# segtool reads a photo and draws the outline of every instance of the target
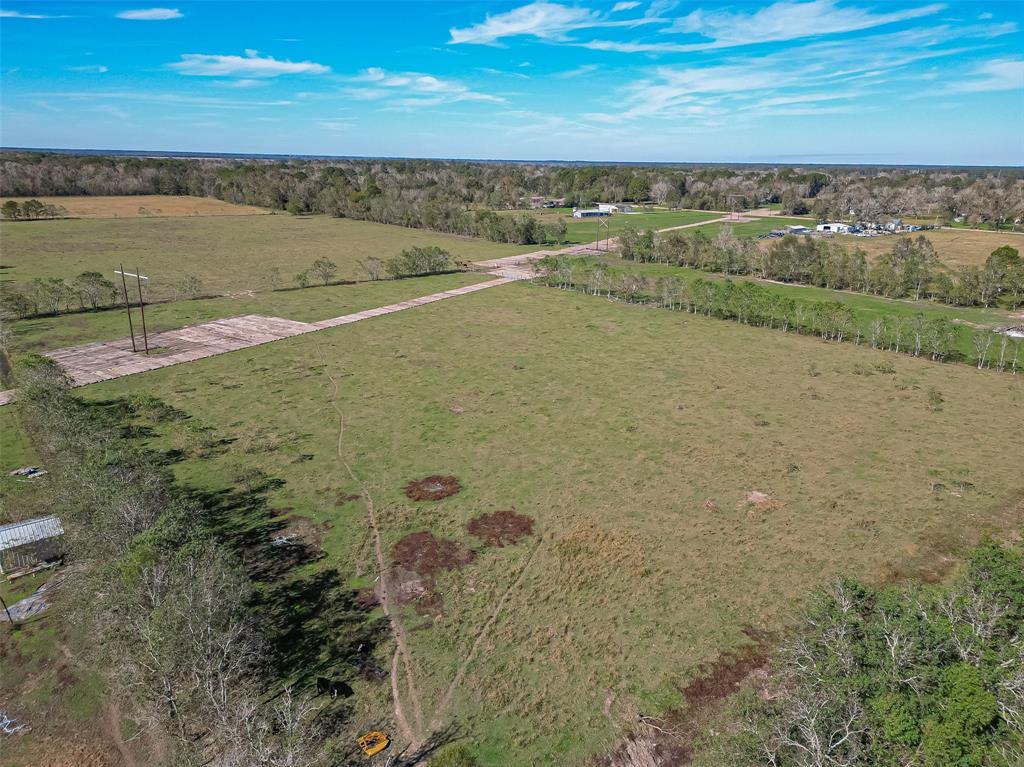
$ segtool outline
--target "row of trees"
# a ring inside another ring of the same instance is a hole
[[[276,667],[265,610],[257,610],[258,594],[234,550],[222,540],[223,521],[176,485],[164,459],[132,443],[115,410],[91,408],[70,394],[66,380],[53,361],[37,358],[22,362],[17,370],[18,412],[21,422],[50,469],[52,501],[59,506],[67,541],[70,576],[64,581],[62,607],[88,631],[89,640],[75,649],[88,655],[92,668],[103,669],[114,694],[133,708],[128,714],[147,730],[174,744],[174,764],[228,767],[314,767],[329,759],[322,737],[329,733],[318,702],[287,685]],[[141,399],[127,405],[129,413],[157,422],[182,416],[156,400]]]
[[[915,583],[897,587],[876,588],[842,579],[815,598],[795,635],[781,646],[764,695],[745,692],[732,702],[726,734],[711,747],[723,765],[776,767],[975,767],[1024,764],[1024,558],[1020,550],[985,541],[971,555],[965,571],[950,586],[925,586]]]
[[[6,220],[31,220],[61,218],[67,216],[67,211],[63,206],[45,203],[35,199],[30,199],[19,204],[16,200],[6,200],[0,208],[0,214]]]
[[[761,278],[835,289],[845,289],[891,297],[929,298],[949,304],[991,306],[1003,302],[1012,309],[1024,305],[1024,261],[1017,250],[1009,246],[1002,246],[993,251],[982,268],[964,265],[952,271],[942,265],[930,240],[922,235],[915,239],[903,237],[896,239],[890,252],[870,263],[861,249],[850,250],[834,240],[788,235],[767,246],[734,236],[729,227],[723,227],[715,239],[698,230],[691,234],[673,233],[660,237],[650,230],[642,233],[627,227],[619,236],[621,256],[627,260],[670,264],[730,275],[751,275]]]
[[[969,357],[962,349],[962,329],[946,318],[928,318],[921,314],[863,318],[848,304],[836,301],[800,300],[784,296],[767,286],[748,281],[696,279],[692,283],[674,275],[653,280],[629,270],[616,270],[604,264],[565,257],[548,257],[537,263],[542,271],[541,282],[550,286],[639,303],[653,303],[663,308],[735,321],[741,323],[817,336],[829,341],[848,342],[939,361],[971,361],[979,367],[1015,373],[1024,361],[1022,343],[1004,334],[981,329],[971,334],[970,342],[975,356]]]
[[[843,167],[769,167],[577,165],[530,163],[478,163],[423,160],[273,160],[136,158],[5,152],[0,163],[0,196],[99,194],[193,194],[298,213],[315,212],[482,236],[503,241],[530,243],[511,226],[487,233],[471,232],[476,223],[466,210],[523,208],[528,197],[538,195],[567,199],[567,204],[581,206],[595,201],[650,200],[670,207],[721,210],[756,207],[768,202],[781,204],[783,212],[876,221],[883,217],[934,216],[946,221],[958,216],[974,224],[1005,225],[1024,217],[1024,181],[1019,170]]]
[[[82,273],[70,281],[60,278],[37,278],[27,283],[5,285],[0,295],[0,314],[5,320],[108,308],[122,303],[121,288],[98,272],[88,271]],[[202,282],[194,275],[187,275],[174,284],[174,300],[198,297],[202,292]]]

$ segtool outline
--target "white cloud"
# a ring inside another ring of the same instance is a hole
[[[567,79],[576,77],[591,73],[599,68],[598,65],[592,64],[585,64],[573,69],[556,73],[552,76],[562,79]]]
[[[978,15],[978,20],[988,20],[993,18],[993,14],[990,12],[984,12]]]
[[[693,34],[710,39],[709,48],[731,47],[773,41],[784,41],[858,31],[932,15],[945,8],[944,4],[933,4],[878,14],[852,7],[839,7],[834,0],[815,0],[803,1],[781,0],[753,13],[696,10],[678,20],[663,32]]]
[[[1024,60],[1004,59],[998,59],[986,62],[974,70],[972,79],[950,85],[946,90],[960,92],[984,92],[1009,90],[1024,91]]]
[[[182,18],[183,14],[177,9],[165,8],[152,8],[148,9],[139,9],[122,11],[114,15],[118,18],[127,20],[150,21],[170,20]]]
[[[59,101],[69,100],[94,102],[98,100],[123,101],[137,101],[149,103],[158,103],[201,108],[214,107],[229,109],[250,109],[264,107],[291,106],[294,102],[290,100],[243,101],[212,97],[195,96],[188,94],[164,93],[156,93],[149,91],[72,91],[40,94],[41,96]]]
[[[109,71],[108,67],[101,65],[82,65],[80,66],[72,66],[65,68],[69,71],[81,73],[86,73],[101,74],[106,73]]]
[[[520,36],[531,36],[548,42],[564,42],[570,40],[568,33],[584,29],[603,27],[633,27],[654,23],[666,23],[665,19],[653,16],[624,20],[610,20],[603,14],[583,8],[567,6],[542,0],[536,0],[530,4],[493,16],[487,15],[484,21],[466,28],[450,28],[450,44],[497,44],[504,38]]]
[[[518,79],[529,80],[531,76],[518,72],[511,72],[489,67],[480,67],[479,71],[496,76],[501,76],[512,77]]]
[[[246,89],[258,87],[261,87],[267,84],[267,80],[251,79],[244,79],[219,81],[217,84],[223,87],[237,89]]]
[[[451,43],[493,44],[502,38],[527,35],[549,40],[564,40],[568,32],[597,24],[601,14],[586,9],[569,7],[540,0],[504,13],[486,17],[485,21],[463,29],[450,28]]]
[[[30,14],[22,13],[18,11],[10,10],[4,10],[0,9],[0,18],[8,18],[31,19],[39,20],[44,19],[69,18],[68,16],[60,15]]]
[[[181,61],[167,64],[171,68],[185,75],[212,76],[271,77],[289,74],[324,74],[330,71],[329,67],[309,61],[295,62],[288,60],[277,60],[270,56],[260,57],[257,51],[249,49],[245,51],[246,56],[199,54],[182,54]]]
[[[612,11],[614,13],[633,9],[640,6],[642,4],[635,0],[628,0],[630,1],[618,2],[613,6]]]
[[[446,103],[474,102],[505,103],[505,98],[474,91],[460,82],[418,72],[391,72],[374,66],[349,80],[362,85],[344,89],[344,93],[351,98],[364,101],[389,100],[389,105],[409,109]]]

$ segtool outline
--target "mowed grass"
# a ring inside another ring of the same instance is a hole
[[[726,227],[730,228],[736,237],[753,237],[765,234],[775,230],[783,230],[788,225],[805,226],[813,229],[814,220],[806,218],[770,216],[772,217],[761,217],[751,221],[741,222],[716,222],[684,231],[691,234],[699,231],[711,238],[716,238],[721,230]]]
[[[466,543],[477,551],[475,562],[438,578],[445,613],[431,621],[406,610],[415,680],[426,720],[459,721],[483,765],[573,764],[606,746],[645,714],[681,703],[679,686],[720,653],[744,642],[743,626],[784,629],[812,590],[841,572],[873,581],[945,575],[963,550],[988,531],[1000,535],[1021,522],[1012,510],[1022,495],[1024,378],[942,364],[518,283],[323,332],[81,389],[90,400],[150,393],[191,414],[193,425],[234,441],[214,455],[196,455],[186,429],[154,439],[154,447],[185,450],[176,470],[184,481],[214,489],[227,487],[240,469],[254,466],[286,483],[270,493],[269,503],[334,526],[325,534],[326,566],[336,567],[356,586],[373,584],[375,565],[362,502],[348,497],[365,485],[380,518],[385,552],[409,532],[426,530]],[[467,522],[482,513],[511,508],[536,519],[535,535],[513,546],[483,549],[466,531]],[[358,683],[355,726],[394,732],[387,684]],[[412,503],[402,494],[406,482],[431,474],[454,474],[465,489],[440,503]],[[445,711],[441,695],[468,657],[465,677]],[[770,511],[748,507],[743,500],[754,489],[775,499]],[[942,393],[942,410],[929,409],[929,390]]]
[[[963,230],[941,229],[881,237],[865,238],[846,235],[838,235],[835,240],[850,249],[860,248],[866,252],[870,261],[891,252],[897,240],[906,238],[915,239],[923,235],[934,245],[939,261],[946,266],[954,268],[962,266],[983,266],[989,255],[1000,246],[1008,245],[1024,253],[1024,234],[983,230]]]
[[[190,273],[200,277],[203,294],[229,294],[292,285],[294,276],[322,257],[336,262],[338,269],[335,279],[366,279],[358,263],[372,256],[386,260],[413,246],[441,246],[457,259],[471,261],[517,254],[537,247],[513,246],[401,227],[322,216],[299,217],[283,214],[263,216],[186,217],[20,222],[0,223],[0,243],[3,251],[0,278],[5,282],[25,283],[37,277],[72,279],[83,271],[94,270],[114,279],[113,270],[123,263],[130,272],[137,267],[150,278],[147,288],[153,298],[174,297],[174,284]],[[280,282],[275,283],[274,268]]]
[[[664,210],[642,211],[630,214],[618,213],[605,217],[581,219],[573,218],[570,208],[536,211],[532,210],[528,212],[548,226],[562,220],[566,225],[566,244],[579,244],[588,243],[610,236],[614,236],[629,225],[638,230],[660,229],[697,223],[721,217],[723,214],[715,212],[687,210],[676,211]],[[598,222],[608,223],[607,229]]]
[[[150,305],[146,309],[147,332],[151,334],[216,319],[247,314],[259,314],[306,322],[322,320],[493,279],[492,275],[476,273],[449,274],[343,285],[333,285],[205,299],[187,300]],[[122,307],[108,310],[11,321],[8,325],[12,332],[11,348],[20,352],[40,352],[87,343],[129,337],[126,313]],[[139,311],[133,310],[136,334],[141,338]]]
[[[271,210],[254,206],[234,204],[212,198],[189,196],[152,195],[132,196],[65,196],[29,198],[25,197],[0,198],[0,205],[10,198],[20,203],[32,198],[44,203],[63,207],[69,217],[86,218],[132,218],[162,216],[218,216],[263,215],[269,214]]]

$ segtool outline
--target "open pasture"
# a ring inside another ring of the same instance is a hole
[[[783,629],[810,589],[843,572],[877,582],[908,577],[941,578],[955,566],[959,552],[986,532],[1002,535],[1018,524],[1023,436],[1012,414],[1024,408],[1024,379],[606,300],[519,283],[352,325],[82,389],[88,399],[153,394],[192,417],[188,421],[160,424],[151,439],[153,448],[179,452],[175,470],[184,481],[217,491],[255,467],[283,483],[267,491],[269,504],[303,518],[327,556],[318,566],[337,567],[353,588],[372,589],[377,571],[362,492],[372,499],[385,556],[404,565],[397,575],[411,663],[398,683],[406,712],[421,711],[425,724],[460,722],[483,765],[573,764],[611,743],[638,717],[681,704],[681,687],[708,661],[746,641],[743,628]],[[355,727],[395,730],[387,683],[358,683]],[[410,488],[452,488],[451,476],[459,491],[440,500],[413,501]],[[223,440],[214,451],[198,443],[206,429]],[[940,410],[929,406],[932,388],[943,396]],[[485,544],[496,535],[509,535],[503,546]]]
[[[358,263],[372,257],[388,260],[411,246],[437,246],[448,250],[457,260],[477,260],[506,256],[535,249],[394,226],[323,216],[299,217],[284,214],[261,216],[185,217],[21,222],[0,223],[3,256],[0,277],[4,282],[26,283],[36,277],[72,279],[84,271],[98,271],[112,280],[120,262],[131,272],[137,267],[151,279],[147,286],[152,298],[175,298],[176,284],[187,275],[198,276],[203,294],[234,294],[293,285],[294,276],[322,257],[337,263],[336,280],[366,279]]]
[[[221,318],[250,314],[280,317],[301,322],[311,322],[360,311],[491,279],[491,275],[472,273],[457,273],[346,285],[330,285],[283,291],[270,291],[214,298],[176,301],[146,306],[147,331],[151,334]],[[16,352],[41,352],[88,343],[129,337],[125,311],[122,307],[108,310],[15,320],[9,323],[12,333],[10,348]],[[133,322],[139,323],[139,314],[135,309]],[[135,329],[141,343],[141,330],[137,325]]]
[[[562,221],[567,225],[565,244],[581,244],[595,241],[606,236],[614,236],[629,225],[638,230],[656,229],[693,224],[718,218],[725,214],[716,212],[687,210],[675,211],[661,209],[655,210],[644,210],[639,208],[637,213],[617,213],[605,217],[581,219],[573,218],[571,208],[528,211],[543,223],[549,225]],[[598,222],[608,223],[607,229]]]
[[[948,267],[955,268],[962,266],[983,266],[989,255],[1000,246],[1008,245],[1024,253],[1024,234],[983,230],[955,229],[940,229],[904,234],[869,238],[847,235],[837,235],[836,240],[851,250],[857,248],[864,250],[870,261],[883,254],[890,253],[896,241],[903,238],[916,238],[923,235],[934,245],[939,262]]]
[[[77,218],[135,218],[197,216],[239,216],[266,215],[272,212],[267,209],[248,205],[234,204],[213,198],[190,196],[150,195],[126,196],[62,196],[29,198],[25,197],[0,198],[0,204],[11,198],[20,204],[29,199],[35,199],[43,203],[64,207],[67,216]]]

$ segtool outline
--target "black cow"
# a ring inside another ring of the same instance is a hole
[[[329,693],[333,700],[339,696],[345,698],[350,697],[353,693],[352,689],[348,684],[343,681],[330,679],[325,677],[317,677],[317,694]]]

